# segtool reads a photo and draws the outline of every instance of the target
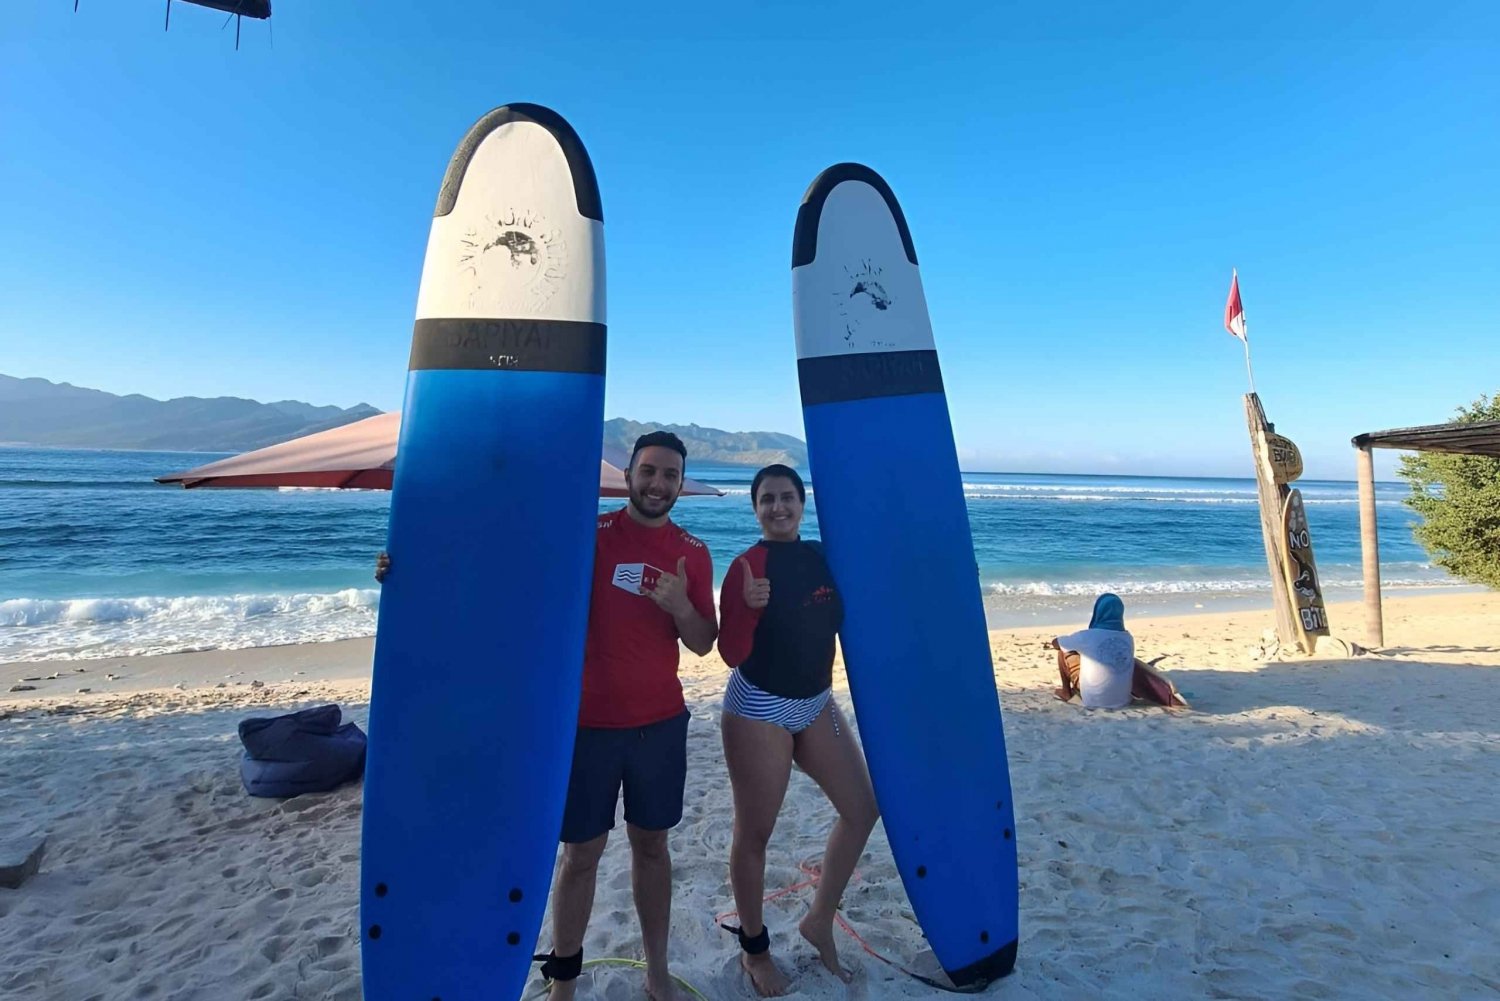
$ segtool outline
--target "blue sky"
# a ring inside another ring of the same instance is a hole
[[[853,158],[882,171],[904,204],[919,252],[964,465],[980,469],[1245,475],[1249,467],[1240,396],[1246,385],[1240,346],[1220,326],[1231,267],[1240,271],[1259,388],[1271,418],[1305,450],[1309,476],[1352,477],[1352,433],[1447,418],[1458,405],[1500,388],[1500,6],[1490,3],[1160,4],[609,4],[276,0],[272,25],[245,20],[240,52],[222,15],[178,2],[168,34],[152,0],[12,0],[0,25],[1,372],[153,396],[222,395],[399,408],[422,251],[438,185],[451,150],[475,117],[505,101],[532,100],[561,110],[584,137],[601,178],[609,255],[609,415],[801,433],[790,315],[790,234],[801,192],[825,165]]]

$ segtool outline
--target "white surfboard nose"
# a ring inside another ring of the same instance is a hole
[[[460,142],[446,170],[434,216],[441,216],[452,212],[460,188],[479,145],[502,125],[518,122],[530,122],[548,130],[561,149],[568,163],[579,214],[603,222],[602,202],[592,162],[580,138],[570,124],[559,113],[540,105],[518,102],[496,108],[479,119]]]
[[[872,169],[856,164],[841,164],[822,172],[805,194],[794,237],[793,280],[794,325],[799,359],[851,354],[934,350],[934,343],[914,247],[902,212],[888,185]]]
[[[576,134],[560,115],[535,105],[509,105],[490,112],[469,131],[455,153],[444,179],[430,233],[416,318],[537,319],[605,323],[602,205],[592,164]]]

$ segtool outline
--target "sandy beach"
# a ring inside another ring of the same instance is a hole
[[[1266,659],[1260,641],[1272,622],[1269,610],[1132,620],[1141,656],[1158,657],[1194,709],[1089,711],[1054,700],[1055,664],[1042,644],[1056,629],[1002,630],[991,634],[1011,756],[1021,859],[1021,946],[1016,973],[987,992],[997,998],[1476,998],[1500,995],[1500,845],[1500,792],[1493,781],[1500,758],[1500,595],[1463,594],[1389,600],[1384,651],[1350,660]],[[283,801],[249,799],[239,785],[235,724],[244,717],[334,701],[362,725],[368,712],[370,640],[117,660],[0,665],[0,839],[44,832],[50,838],[41,872],[17,890],[0,889],[0,995],[8,999],[358,999],[360,992],[357,930],[360,786]],[[724,664],[685,656],[681,675],[693,716],[686,818],[672,836],[676,885],[672,955],[676,972],[709,998],[751,998],[732,939],[710,920],[733,906],[726,876],[731,807],[717,730]],[[767,905],[774,947],[802,999],[943,997],[873,957],[842,932],[839,946],[857,976],[847,987],[822,971],[794,931],[810,891],[800,889]],[[878,826],[845,902],[844,917],[872,948],[921,974],[935,974]],[[796,774],[771,848],[768,891],[799,882],[801,862],[817,859],[834,815],[816,787]],[[606,853],[586,949],[589,957],[639,957],[640,943],[629,890],[628,851],[620,836]],[[580,998],[640,998],[638,972],[603,966],[583,978]],[[1360,641],[1358,607],[1331,606],[1336,632]],[[841,669],[837,697],[851,710]]]

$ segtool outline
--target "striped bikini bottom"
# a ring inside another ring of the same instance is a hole
[[[764,691],[750,682],[737,670],[732,670],[723,702],[723,711],[743,718],[772,723],[795,735],[810,727],[826,709],[831,697],[831,689],[809,698],[787,698]],[[837,722],[835,718],[835,729],[837,733]]]

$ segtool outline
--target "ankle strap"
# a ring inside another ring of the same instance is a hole
[[[750,955],[759,955],[768,951],[770,943],[768,928],[763,924],[761,932],[754,936],[747,936],[741,928],[722,923],[721,928],[736,935],[744,952]]]
[[[568,957],[558,957],[554,951],[544,955],[535,955],[533,960],[542,963],[540,972],[546,981],[568,982],[577,979],[581,973],[584,952],[580,949],[575,955]]]

